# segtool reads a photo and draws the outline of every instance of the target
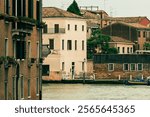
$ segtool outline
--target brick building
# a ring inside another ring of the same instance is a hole
[[[102,33],[108,35],[113,36],[117,36],[123,38],[132,42],[135,43],[134,50],[134,51],[136,50],[140,50],[138,49],[142,50],[143,48],[143,46],[145,42],[149,42],[150,40],[150,28],[146,26],[142,25],[138,23],[129,23],[121,22],[118,22],[114,23],[103,28],[102,29]]]
[[[39,99],[41,96],[41,80],[40,73],[41,75],[40,69],[39,69],[41,65],[39,64],[41,52],[40,50],[41,40],[40,38],[41,34],[41,29],[40,25],[39,25],[41,21],[40,14],[41,4],[42,0],[0,0],[0,27],[1,25],[0,32],[0,86],[0,99],[12,100],[25,99]]]
[[[128,79],[132,77],[133,78],[145,78],[149,76],[150,76],[150,60],[149,62],[150,57],[149,55],[139,54],[123,54],[109,55],[105,55],[99,54],[94,56],[94,68],[97,80],[98,79]]]

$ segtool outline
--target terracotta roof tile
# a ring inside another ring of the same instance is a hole
[[[62,17],[75,18],[82,18],[82,17],[72,13],[66,11],[55,7],[43,7],[42,12],[43,12],[42,16],[43,18],[56,17]]]
[[[121,37],[113,36],[111,36],[111,41],[109,42],[119,42],[130,43],[134,43],[130,41]]]

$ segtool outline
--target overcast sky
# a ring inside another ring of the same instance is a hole
[[[76,0],[79,6],[99,6],[100,9],[104,10],[111,16],[148,16],[146,17],[150,18],[150,0]],[[65,11],[67,7],[71,4],[73,0],[43,0],[43,6],[50,6],[57,7],[63,9],[65,9]]]

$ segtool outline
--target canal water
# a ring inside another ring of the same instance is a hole
[[[43,84],[43,100],[149,100],[150,98],[150,86],[136,86],[118,85],[113,85],[95,84]]]

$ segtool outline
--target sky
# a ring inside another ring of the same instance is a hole
[[[113,17],[118,16],[118,17],[125,16],[127,17],[132,16],[147,16],[150,20],[150,0],[76,0],[76,2],[77,2],[79,6],[99,6],[100,11],[101,10],[105,10],[110,16],[115,16]],[[43,6],[46,7],[57,7],[63,9],[65,9],[66,10],[69,5],[74,1],[72,0],[43,0]]]

